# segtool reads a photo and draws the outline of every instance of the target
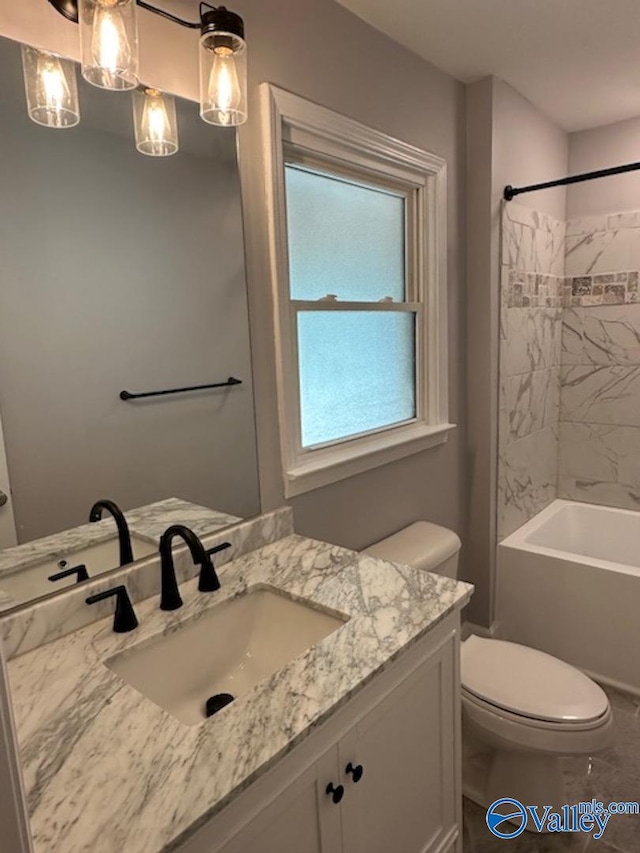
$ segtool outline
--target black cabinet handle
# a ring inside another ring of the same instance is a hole
[[[326,794],[332,797],[333,804],[339,804],[344,796],[344,788],[342,785],[334,786],[333,783],[328,783],[326,790]]]
[[[363,766],[359,764],[354,767],[350,761],[345,768],[345,773],[352,776],[353,783],[358,783],[361,779],[363,775],[364,771]]]

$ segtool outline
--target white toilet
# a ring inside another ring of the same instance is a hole
[[[613,736],[611,711],[607,695],[596,683],[574,667],[540,651],[514,643],[471,635],[461,646],[462,711],[464,750],[463,785],[465,796],[486,807],[499,798],[512,797],[527,805],[561,805],[566,802],[560,760],[564,756],[590,755],[611,745]],[[418,522],[366,549],[368,554],[456,578],[461,540],[453,531],[428,522]]]

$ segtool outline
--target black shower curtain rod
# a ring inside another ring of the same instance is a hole
[[[567,185],[629,172],[633,171],[640,170],[640,162],[636,162],[606,169],[575,175],[552,181],[521,187],[514,187],[507,185],[504,190],[503,197],[506,201],[510,201],[516,196],[522,194],[550,188],[554,187]]]

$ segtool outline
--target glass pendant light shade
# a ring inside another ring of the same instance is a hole
[[[79,0],[79,22],[81,34],[82,75],[90,83],[98,87],[111,90],[121,90],[134,89],[138,84],[137,76],[138,66],[138,40],[136,6],[135,0]]]
[[[205,122],[220,126],[238,126],[247,120],[247,73],[246,48],[242,18],[220,6],[217,10],[205,13],[202,17],[202,33],[200,41],[200,115]]]
[[[29,117],[36,123],[47,127],[60,129],[73,127],[79,123],[80,117],[75,63],[70,60],[23,44],[22,55],[26,99]]]
[[[179,149],[178,136],[178,129],[174,97],[151,88],[140,88],[133,93],[133,106],[136,147],[139,152],[148,156],[163,157],[175,154]]]

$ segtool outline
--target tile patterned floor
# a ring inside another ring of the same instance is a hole
[[[615,742],[612,748],[589,760],[567,760],[565,772],[568,803],[587,801],[595,797],[602,802],[621,801],[640,801],[640,698],[632,697],[607,688],[614,715]],[[485,822],[485,810],[464,799],[464,853],[569,853],[640,853],[640,816],[611,816],[601,840],[596,840],[582,833],[535,834],[526,832],[514,840],[501,840],[490,833]]]

